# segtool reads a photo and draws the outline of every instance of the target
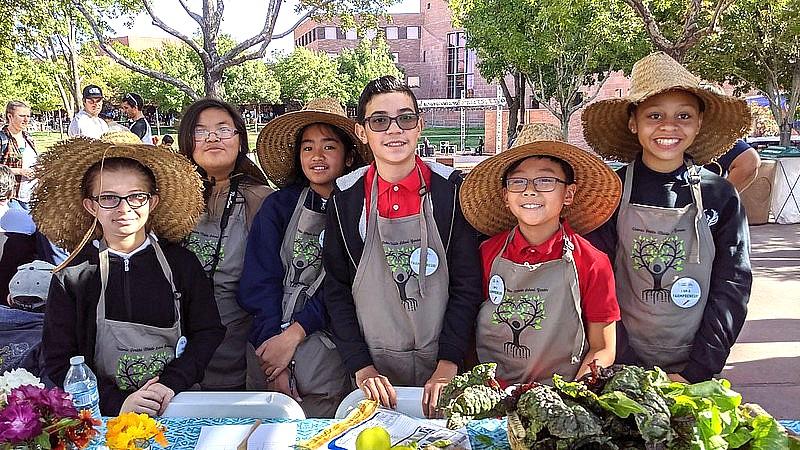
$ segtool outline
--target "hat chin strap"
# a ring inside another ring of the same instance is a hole
[[[61,270],[69,264],[78,254],[82,250],[86,244],[92,237],[96,228],[97,221],[97,217],[95,216],[91,226],[87,231],[82,239],[78,245],[68,256],[64,261],[52,270],[53,274]]]

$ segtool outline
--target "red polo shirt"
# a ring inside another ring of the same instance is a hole
[[[420,171],[426,185],[430,189],[431,175],[431,170],[420,158],[416,156],[416,168],[403,179],[395,183],[391,183],[384,180],[379,176],[377,185],[378,189],[377,208],[381,217],[393,219],[405,217],[420,213],[420,192],[421,184],[419,175]],[[365,203],[368,209],[370,200],[371,190],[376,172],[376,167],[374,163],[369,167],[365,176]]]
[[[578,235],[564,222],[563,227],[575,247],[573,251],[581,299],[582,314],[587,322],[604,323],[620,320],[620,312],[615,291],[615,284],[612,267],[606,254],[598,250],[582,237]],[[535,264],[560,259],[563,252],[562,231],[558,230],[551,238],[537,246],[529,244],[520,231],[516,233],[506,248],[503,257],[517,264]],[[484,296],[488,299],[488,278],[490,274],[492,262],[501,250],[510,231],[505,231],[483,242],[480,249],[483,271]]]

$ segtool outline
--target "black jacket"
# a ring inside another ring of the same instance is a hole
[[[131,393],[119,389],[114,379],[100,376],[94,365],[96,334],[96,310],[100,294],[99,253],[95,246],[88,244],[70,266],[54,274],[49,291],[45,315],[42,343],[45,374],[58,385],[62,387],[69,365],[70,357],[81,354],[98,377],[101,412],[105,415],[117,415],[126,397]],[[158,381],[177,393],[189,388],[202,379],[207,365],[225,335],[225,329],[221,324],[211,284],[194,254],[178,245],[159,240],[172,272],[176,289],[181,293],[181,331],[188,341],[182,356],[167,364]],[[175,321],[173,297],[169,284],[162,271],[152,245],[130,256],[126,272],[123,258],[109,253],[110,274],[106,294],[106,318],[161,327],[171,327]]]
[[[373,363],[359,326],[351,289],[359,262],[364,249],[364,243],[359,230],[364,224],[362,216],[365,204],[364,176],[368,167],[364,167],[338,180],[328,208],[328,217],[323,249],[323,262],[326,272],[324,283],[325,293],[325,302],[330,318],[330,328],[346,368],[353,373]],[[460,172],[441,164],[429,163],[431,170],[430,190],[432,197],[434,218],[445,249],[449,270],[450,295],[440,336],[438,359],[450,361],[461,366],[473,339],[476,318],[482,300],[481,285],[481,269],[478,250],[478,234],[463,216],[458,198],[461,184]]]

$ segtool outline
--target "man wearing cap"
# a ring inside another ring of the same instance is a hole
[[[39,373],[39,348],[42,336],[42,332],[45,304],[52,274],[53,264],[38,260],[20,266],[8,286],[7,298],[9,306],[0,306],[0,373],[18,368],[24,368],[36,375]]]
[[[96,85],[87,85],[83,90],[82,94],[83,100],[83,109],[74,115],[68,129],[68,134],[70,137],[77,136],[83,136],[98,139],[109,129],[105,121],[99,117],[103,104],[103,94],[101,88]]]
[[[153,137],[151,132],[151,128],[141,111],[144,104],[143,98],[139,94],[133,93],[127,93],[122,99],[121,108],[123,112],[132,122],[130,126],[130,131],[139,137],[143,143],[147,144],[154,145]]]

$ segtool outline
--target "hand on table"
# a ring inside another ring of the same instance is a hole
[[[128,396],[124,401],[120,410],[120,413],[130,412],[143,413],[153,416],[157,415],[161,409],[162,394],[158,392],[150,390],[150,387],[157,383],[159,377],[154,377],[146,382],[141,388]]]
[[[438,407],[439,398],[442,388],[453,379],[457,373],[458,367],[455,363],[444,360],[440,360],[437,365],[436,369],[429,380],[425,383],[422,399],[422,408],[424,413],[427,418],[441,418],[441,413]]]
[[[155,393],[160,396],[161,400],[160,401],[161,407],[158,412],[159,416],[163,414],[169,404],[174,397],[175,393],[172,389],[160,383],[156,382],[149,386],[148,390]],[[154,379],[157,380],[157,377]]]
[[[261,363],[261,367],[264,372],[268,382],[270,382],[276,378],[280,372],[286,369],[292,358],[297,347],[305,337],[305,331],[298,323],[294,323],[281,333],[266,340],[256,349],[256,353]]]
[[[395,409],[397,405],[397,397],[395,389],[387,378],[379,373],[372,364],[361,369],[355,373],[356,384],[364,393],[367,398],[372,400],[379,401],[381,405]]]

